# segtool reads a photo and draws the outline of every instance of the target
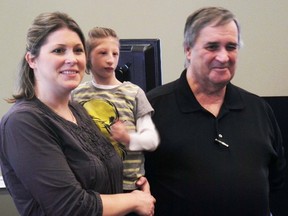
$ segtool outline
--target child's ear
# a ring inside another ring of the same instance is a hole
[[[25,56],[25,58],[30,67],[30,68],[34,69],[36,65],[35,60],[35,56],[30,53],[32,52],[27,52]]]

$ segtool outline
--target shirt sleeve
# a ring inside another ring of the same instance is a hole
[[[275,133],[273,147],[276,153],[276,157],[274,157],[269,168],[270,197],[270,208],[272,213],[276,215],[279,214],[279,210],[281,213],[281,209],[285,209],[287,205],[286,205],[284,201],[283,202],[279,202],[279,200],[284,200],[288,199],[287,194],[285,194],[284,190],[283,190],[285,182],[285,170],[287,170],[287,166],[285,156],[285,151],[283,145],[283,141],[280,129],[274,116],[273,112],[269,106],[268,105],[269,109],[270,117]]]
[[[1,128],[2,132],[2,144],[5,143],[3,148],[4,154],[10,164],[11,168],[15,174],[15,176],[8,175],[9,189],[12,194],[21,195],[23,200],[31,200],[34,206],[38,205],[41,210],[47,215],[102,215],[102,202],[100,196],[97,192],[93,191],[84,190],[79,182],[76,178],[69,166],[66,159],[61,146],[61,140],[51,126],[46,122],[44,118],[32,112],[17,112],[12,114],[5,123],[5,126]],[[19,205],[28,205],[29,202],[21,203],[18,199]],[[27,206],[22,208],[27,209]]]
[[[283,145],[283,141],[280,129],[277,122],[273,112],[269,105],[268,107],[268,112],[271,122],[272,126],[274,130],[273,147],[276,154],[274,155],[276,155],[272,160],[269,169],[270,194],[271,193],[272,193],[279,190],[283,188],[284,184],[284,174],[286,166],[285,153]]]
[[[149,113],[137,119],[136,124],[136,132],[130,133],[130,142],[128,146],[128,150],[135,151],[144,151],[142,150],[149,151],[153,151],[158,147],[160,140],[159,135],[153,122],[151,118],[151,114]]]

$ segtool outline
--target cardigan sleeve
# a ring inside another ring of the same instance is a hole
[[[35,215],[40,215],[39,211],[44,215],[102,215],[102,202],[100,196],[97,192],[83,189],[70,168],[61,147],[59,138],[42,116],[34,112],[13,112],[2,124],[1,131],[1,142],[2,153],[9,165],[8,172],[14,172],[6,176],[7,187],[12,195],[16,193],[18,197],[13,200],[18,203],[18,209],[21,214],[25,215],[34,212]],[[31,206],[31,209],[27,208],[27,204]],[[25,199],[28,202],[20,202]],[[20,212],[25,210],[30,212]]]

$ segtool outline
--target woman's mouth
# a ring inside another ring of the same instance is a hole
[[[67,74],[67,75],[79,73],[77,71],[73,70],[64,70],[66,71],[61,71],[61,74]]]

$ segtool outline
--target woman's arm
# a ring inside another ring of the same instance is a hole
[[[125,215],[130,212],[134,212],[140,215],[146,216],[150,216],[154,215],[154,210],[155,198],[148,193],[143,192],[143,191],[136,190],[130,193],[121,194],[109,195],[101,195],[101,197],[103,204],[103,216],[118,216]]]
[[[3,152],[12,169],[13,175],[9,175],[9,189],[21,206],[26,201],[26,205],[30,205],[31,211],[37,209],[43,211],[47,215],[71,215],[75,214],[84,215],[97,215],[102,213],[101,202],[100,195],[95,191],[88,191],[84,190],[76,178],[67,161],[60,144],[61,141],[49,123],[38,114],[26,111],[22,112],[13,113],[5,123],[2,135]]]

